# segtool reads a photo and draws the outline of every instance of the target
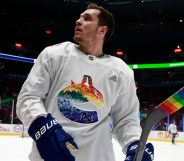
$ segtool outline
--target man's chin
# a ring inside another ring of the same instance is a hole
[[[79,43],[81,42],[81,39],[75,36],[73,38],[74,42]]]

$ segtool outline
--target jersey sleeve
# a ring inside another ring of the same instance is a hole
[[[19,118],[26,127],[29,127],[32,121],[37,117],[41,115],[46,115],[46,111],[44,105],[44,101],[48,92],[50,85],[50,79],[49,72],[46,55],[47,55],[47,49],[44,49],[39,55],[28,76],[21,89],[17,99],[16,111]]]
[[[168,129],[168,131],[172,132],[171,131],[171,126],[169,124]]]
[[[128,145],[132,142],[140,139],[141,132],[142,130],[140,125],[140,121],[138,117],[139,107],[139,101],[136,92],[136,88],[134,78],[133,71],[131,71],[127,73],[122,73],[119,79],[120,79],[119,84],[120,89],[119,92],[117,99],[115,103],[112,107],[111,113],[113,120],[113,135],[115,139],[119,142],[122,147],[122,150],[125,154]]]
[[[47,47],[40,53],[33,66],[28,76],[21,89],[17,99],[17,105],[16,109],[17,115],[24,125],[24,126],[29,127],[32,122],[38,117],[47,115],[48,104],[48,102],[46,106],[46,101],[53,98],[50,98],[49,93],[51,90],[51,88],[58,72],[61,72],[63,68],[67,58],[69,49],[72,43],[68,42],[65,42],[58,44]]]

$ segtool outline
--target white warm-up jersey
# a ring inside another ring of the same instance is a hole
[[[91,55],[87,55],[81,52],[76,44],[69,42],[66,42],[45,48],[38,57],[27,79],[23,85],[18,97],[17,104],[17,114],[18,116],[25,126],[29,127],[33,120],[40,116],[50,113],[56,118],[66,132],[70,134],[73,137],[79,148],[76,152],[71,152],[77,161],[115,161],[112,142],[111,143],[112,135],[119,142],[122,147],[122,150],[125,154],[127,146],[133,141],[140,139],[141,130],[139,118],[138,119],[139,102],[136,93],[133,71],[119,58],[107,55],[100,57],[96,57]],[[43,161],[40,156],[34,142],[33,143],[32,151],[29,157],[31,161]],[[111,121],[113,125],[113,129],[111,130],[110,125]]]
[[[174,124],[170,124],[168,128],[168,132],[169,131],[172,133],[177,133],[177,126]]]

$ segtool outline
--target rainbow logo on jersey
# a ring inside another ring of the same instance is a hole
[[[92,79],[89,75],[84,75],[81,83],[77,84],[72,81],[70,85],[61,90],[57,97],[57,103],[60,111],[66,118],[75,122],[84,123],[93,123],[98,121],[98,117],[97,110],[101,108],[104,104],[104,100],[103,96],[100,91],[93,86]]]

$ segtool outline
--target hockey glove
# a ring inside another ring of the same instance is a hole
[[[28,130],[29,135],[31,136],[36,143],[37,148],[40,154],[40,155],[44,161],[75,161],[75,159],[73,155],[72,156],[66,144],[68,144],[68,143],[75,148],[78,149],[77,145],[74,141],[72,137],[62,129],[62,126],[58,123],[56,119],[51,116],[51,114],[48,114],[46,118],[42,116],[36,119],[31,125]]]
[[[137,148],[138,148],[138,145],[139,141],[136,141],[132,143],[128,146],[127,150],[126,157],[125,161],[134,161],[135,156]],[[148,145],[147,143],[144,151],[143,156],[141,161],[152,161],[154,158],[154,148],[152,144],[150,143],[148,143]]]

